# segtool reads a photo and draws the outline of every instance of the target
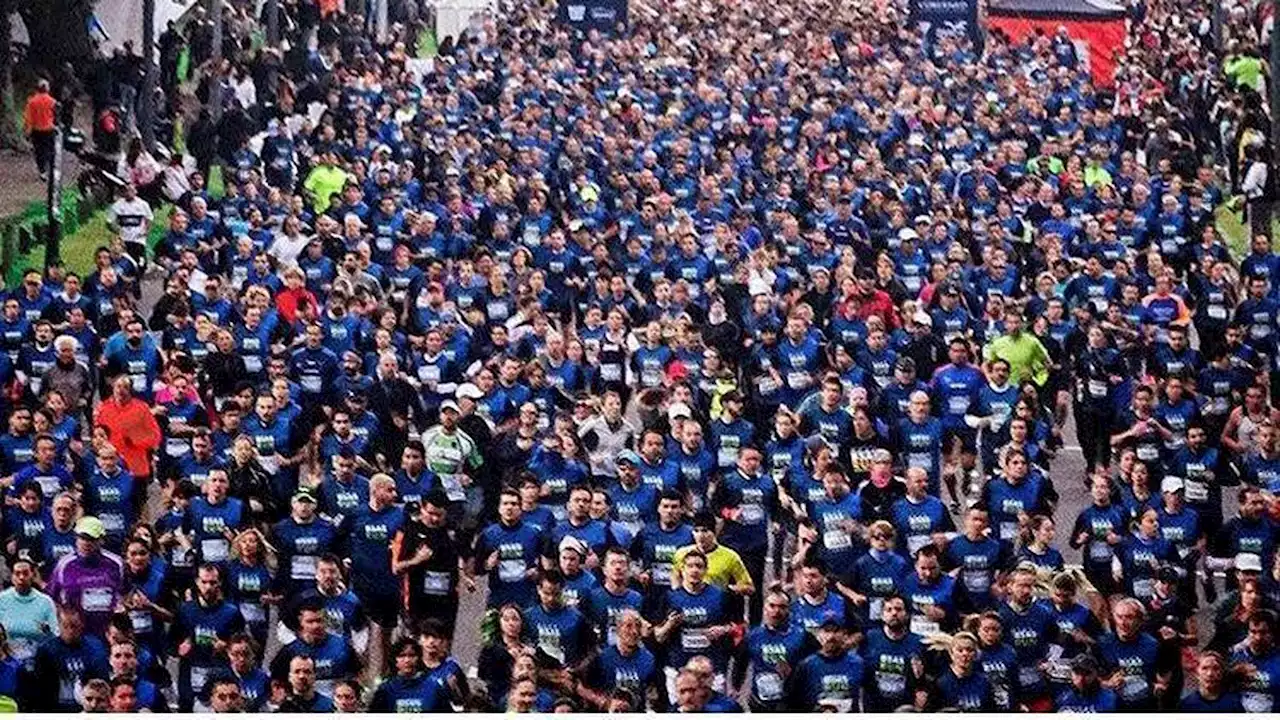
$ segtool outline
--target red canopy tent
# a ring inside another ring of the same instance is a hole
[[[985,21],[987,30],[998,29],[1015,42],[1020,42],[1039,32],[1047,36],[1055,35],[1059,27],[1065,27],[1077,50],[1079,57],[1085,61],[1095,84],[1102,87],[1111,87],[1114,83],[1115,55],[1124,51],[1127,16],[1123,6],[1111,0],[988,0]]]

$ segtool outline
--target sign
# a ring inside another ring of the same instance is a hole
[[[910,0],[909,15],[911,22],[923,31],[926,51],[932,54],[939,40],[948,37],[968,36],[977,48],[981,48],[980,28],[978,22],[978,0]]]
[[[593,29],[603,32],[613,32],[619,23],[626,25],[628,8],[627,0],[560,0],[558,17],[561,22],[577,30],[586,31]]]

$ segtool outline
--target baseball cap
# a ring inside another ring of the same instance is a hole
[[[1161,492],[1164,493],[1178,492],[1184,490],[1185,484],[1181,478],[1174,476],[1166,476],[1161,483]]]
[[[460,412],[458,404],[453,400],[446,400],[440,404],[440,412],[442,413],[446,411]]]
[[[914,313],[913,318],[914,322],[919,324],[932,326],[932,319],[929,314],[921,310]]]
[[[638,466],[641,462],[640,456],[632,450],[628,449],[624,449],[617,454],[615,460],[618,463],[628,463],[634,466]]]
[[[483,391],[478,388],[478,386],[472,383],[464,383],[459,385],[454,395],[459,399],[465,399],[478,400],[484,396]]]
[[[692,418],[692,412],[688,405],[684,403],[673,403],[668,409],[668,418],[673,420],[677,418]]]
[[[572,536],[565,536],[559,544],[558,549],[561,552],[567,549],[577,552],[580,556],[585,557],[588,553],[588,549],[585,543],[581,540]]]
[[[93,516],[83,516],[76,523],[74,529],[75,534],[80,537],[84,537],[95,540],[99,540],[105,537],[106,531],[105,525],[97,518]]]
[[[292,502],[305,502],[315,504],[317,499],[311,490],[303,488],[296,491],[292,497]]]
[[[1234,564],[1236,571],[1255,572],[1262,572],[1262,563],[1259,555],[1251,553],[1238,553],[1235,557]]]

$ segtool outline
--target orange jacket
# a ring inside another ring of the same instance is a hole
[[[56,101],[48,92],[41,92],[33,95],[27,102],[24,113],[24,124],[26,132],[40,131],[49,132],[55,128]]]
[[[116,447],[130,472],[136,477],[151,477],[151,454],[160,447],[162,440],[161,430],[147,403],[135,397],[122,405],[112,396],[100,404],[94,423],[103,426],[108,430],[110,440]]]

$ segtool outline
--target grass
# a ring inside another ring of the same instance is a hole
[[[82,275],[93,270],[96,248],[109,246],[115,235],[107,225],[105,212],[96,213],[74,233],[63,237],[60,249],[61,259],[68,269]],[[167,230],[173,206],[166,204],[155,211],[148,245],[153,248]],[[43,267],[46,246],[42,243],[34,246],[27,254],[14,257],[13,265],[17,268]],[[209,192],[212,197],[221,198],[225,192],[221,167],[213,166],[209,180]]]

